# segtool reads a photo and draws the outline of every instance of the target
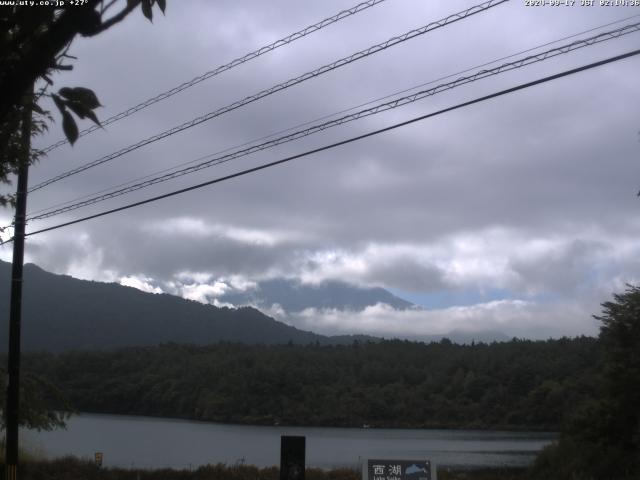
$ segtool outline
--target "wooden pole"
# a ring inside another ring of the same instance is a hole
[[[5,480],[17,480],[18,454],[20,371],[20,363],[22,296],[24,251],[28,181],[28,172],[31,141],[31,105],[33,94],[33,88],[27,98],[28,103],[24,106],[21,129],[21,139],[24,156],[19,160],[14,228],[13,253],[11,284],[8,362],[8,378],[6,412],[6,467]]]

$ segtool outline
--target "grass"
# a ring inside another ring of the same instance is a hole
[[[438,471],[438,480],[525,480],[529,479],[528,469],[512,467],[513,468],[487,468],[468,470],[447,470],[443,469]]]
[[[20,466],[19,475],[20,480],[181,480],[279,480],[279,471],[278,467],[260,468],[252,466],[229,466],[221,464],[202,466],[193,470],[158,469],[150,470],[111,468],[99,468],[93,462],[72,457],[64,457],[51,460],[27,460]],[[452,470],[445,469],[438,472],[438,480],[525,480],[527,476],[527,469],[510,469]],[[305,480],[360,480],[360,472],[352,469],[338,469],[332,470],[306,469]]]
[[[28,462],[36,462],[42,460],[44,457],[43,453],[33,448],[19,447],[19,463]],[[4,440],[0,440],[0,464],[5,465],[5,452],[6,454],[5,442]]]

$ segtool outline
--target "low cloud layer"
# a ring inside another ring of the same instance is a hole
[[[509,337],[543,339],[553,337],[597,334],[597,326],[584,307],[571,303],[538,304],[520,300],[501,300],[467,306],[428,310],[396,310],[384,304],[378,304],[357,312],[349,311],[308,309],[298,315],[279,315],[282,320],[299,328],[327,334],[366,334],[390,338],[417,338],[449,334],[457,331],[473,335],[488,332],[499,332]]]
[[[364,244],[361,248],[324,250],[307,237],[294,234],[288,240],[284,234],[280,241],[285,246],[281,252],[277,242],[254,242],[253,238],[267,238],[267,233],[252,232],[251,236],[227,236],[230,245],[225,252],[238,251],[233,270],[223,259],[217,264],[207,264],[201,260],[180,263],[181,268],[166,275],[166,264],[157,270],[146,269],[147,259],[96,248],[88,235],[75,238],[75,255],[62,263],[48,261],[44,247],[29,249],[28,259],[46,268],[78,277],[112,281],[153,293],[168,293],[219,306],[235,306],[221,299],[227,292],[255,292],[260,280],[285,277],[312,284],[333,280],[346,281],[355,285],[382,286],[401,295],[414,293],[439,295],[444,292],[457,292],[458,299],[470,298],[462,305],[433,306],[426,301],[416,310],[397,310],[384,304],[372,305],[360,311],[328,309],[309,309],[295,313],[285,311],[278,304],[262,310],[287,323],[324,334],[368,334],[389,337],[415,337],[444,334],[456,330],[471,332],[498,331],[510,336],[535,338],[598,333],[591,315],[599,312],[599,303],[608,299],[613,292],[623,290],[625,283],[638,282],[638,247],[631,236],[613,238],[605,232],[588,231],[574,237],[557,234],[545,238],[527,237],[513,229],[493,228],[473,234],[464,232],[423,244]],[[177,220],[167,225],[196,225],[197,235],[222,237],[221,232],[235,232],[234,228],[210,227],[203,222]],[[170,242],[172,236],[157,236],[157,243]],[[51,236],[47,243],[48,248],[55,248],[55,237]],[[472,301],[482,295],[492,297],[482,302]],[[220,241],[212,250],[220,254]],[[257,275],[256,263],[265,267]],[[139,229],[150,229],[143,223]]]

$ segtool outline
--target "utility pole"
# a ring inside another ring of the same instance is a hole
[[[19,159],[14,227],[13,252],[10,306],[9,340],[8,359],[8,379],[6,409],[6,455],[5,459],[6,465],[5,480],[17,480],[18,454],[20,371],[20,340],[23,274],[26,209],[28,182],[28,170],[30,157],[32,113],[31,105],[33,94],[33,87],[27,94],[21,121],[21,141],[23,153],[23,157]]]

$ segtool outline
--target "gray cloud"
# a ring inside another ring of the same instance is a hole
[[[26,257],[53,271],[106,280],[136,277],[144,289],[166,285],[182,272],[209,273],[212,282],[230,276],[250,280],[281,275],[311,281],[332,278],[420,293],[450,289],[502,289],[535,305],[530,295],[544,292],[572,305],[596,306],[624,283],[638,278],[638,250],[633,241],[640,232],[637,211],[639,130],[637,60],[630,60],[451,113],[256,174],[30,239]],[[283,92],[34,193],[29,200],[31,211],[211,153],[548,41],[635,13],[632,8],[531,8],[512,2]],[[78,41],[71,50],[79,59],[73,72],[58,77],[57,85],[86,85],[95,89],[105,107],[99,114],[103,118],[350,5],[340,2],[283,2],[188,2],[149,25],[139,14],[96,39]],[[60,148],[31,170],[32,184],[362,48],[474,4],[468,1],[432,2],[409,0],[384,4],[204,83],[79,141],[75,147]],[[36,229],[202,181],[356,135],[523,82],[630,49],[638,39],[634,35],[444,93],[421,102],[115,200],[30,226]],[[558,311],[536,306],[541,328],[549,328]],[[42,144],[57,140],[61,130],[57,123]],[[472,311],[480,324],[489,316]],[[179,219],[192,219],[191,230]],[[449,310],[438,314],[458,318]]]
[[[573,336],[583,334],[596,334],[597,330],[596,320],[589,317],[589,313],[583,306],[568,302],[540,305],[523,301],[510,301],[504,300],[466,306],[432,310],[411,310],[399,311],[383,304],[376,305],[359,312],[309,309],[300,314],[278,316],[278,312],[274,311],[277,318],[301,328],[329,334],[339,333],[343,334],[364,333],[390,338],[401,336],[412,337],[447,334],[454,331],[459,331],[480,333],[484,331],[498,331],[512,337],[543,339],[562,336]]]
[[[578,289],[584,290],[593,288],[593,282],[598,280],[594,276],[601,267],[599,259],[603,254],[609,262],[611,255],[607,245],[596,242],[587,242],[579,240],[574,240],[566,244],[552,245],[537,255],[514,259],[511,265],[513,269],[522,279],[523,287],[539,291],[553,292],[559,295],[575,294]]]

